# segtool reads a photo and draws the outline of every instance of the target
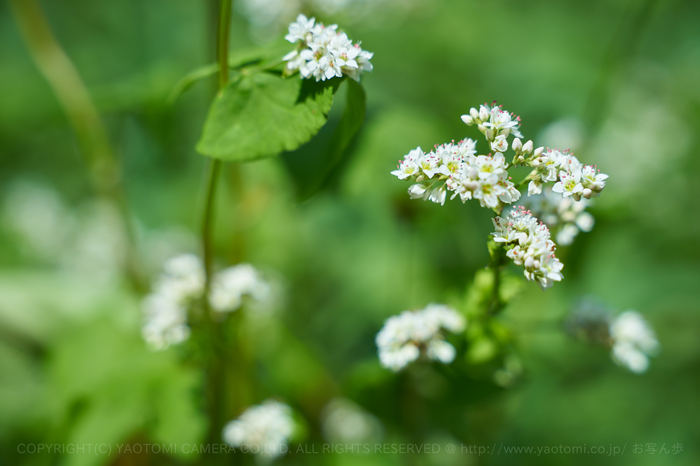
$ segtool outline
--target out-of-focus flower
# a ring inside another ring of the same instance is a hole
[[[225,442],[232,446],[268,459],[274,459],[286,453],[289,439],[294,430],[294,425],[291,408],[285,404],[274,400],[268,400],[261,404],[249,408],[242,413],[240,417],[228,423],[223,430],[223,438]]]
[[[144,322],[142,332],[145,340],[155,349],[162,349],[185,340],[189,335],[189,328],[187,324],[188,311],[194,302],[203,297],[205,276],[203,267],[199,258],[192,254],[183,254],[172,258],[165,262],[162,274],[157,281],[152,292],[143,301]],[[271,288],[268,282],[263,279],[257,269],[249,264],[240,264],[225,269],[215,274],[212,281],[208,299],[212,309],[222,313],[231,312],[240,308],[246,299],[256,303],[265,303],[271,296]]]
[[[373,53],[363,50],[358,43],[353,43],[344,32],[339,31],[337,25],[326,26],[312,18],[308,18],[300,14],[295,21],[289,25],[289,33],[284,37],[290,42],[297,44],[297,48],[284,56],[283,60],[287,62],[286,68],[291,72],[298,70],[303,79],[313,77],[317,81],[323,81],[336,77],[348,76],[358,81],[362,72],[372,70],[371,60]]]
[[[414,311],[405,311],[388,319],[376,337],[376,341],[379,351],[379,358],[382,365],[392,370],[397,371],[416,360],[422,355],[430,359],[446,363],[451,363],[455,356],[455,348],[444,339],[443,331],[458,332],[463,330],[466,323],[464,317],[452,309],[444,305],[436,304],[431,304],[422,310]]]
[[[622,313],[613,320],[610,325],[610,335],[612,342],[612,358],[618,364],[636,373],[644,373],[649,367],[649,356],[655,354],[658,349],[659,344],[652,329],[638,312],[629,310]]]
[[[183,254],[170,259],[165,263],[163,273],[156,283],[153,291],[143,301],[144,322],[142,328],[142,334],[147,343],[155,349],[162,349],[185,340],[189,337],[190,330],[187,324],[187,312],[191,301],[201,296],[204,286],[204,270],[198,257],[192,254]]]
[[[495,242],[505,244],[506,254],[517,265],[524,266],[524,275],[529,280],[537,280],[542,287],[546,288],[552,285],[554,281],[561,281],[563,277],[561,273],[563,265],[555,256],[556,245],[550,238],[550,232],[546,225],[541,222],[523,207],[519,207],[510,211],[505,218],[498,216],[493,221],[495,229],[493,236]]]
[[[585,211],[590,201],[583,199],[576,201],[570,197],[563,197],[556,194],[549,188],[545,188],[541,194],[523,198],[520,203],[546,225],[554,236],[557,244],[566,246],[571,244],[579,232],[588,232],[592,230],[595,221],[592,215]]]
[[[2,209],[2,220],[6,227],[20,239],[24,246],[33,252],[45,258],[54,258],[62,253],[74,227],[75,220],[57,192],[50,188],[34,181],[20,181],[10,185],[5,194]]]
[[[376,441],[382,434],[383,429],[378,419],[353,402],[349,400],[341,398],[337,398],[330,401],[324,408],[322,414],[322,430],[325,438],[329,441],[343,443],[353,443],[367,441]]]
[[[214,278],[209,296],[209,300],[213,310],[221,312],[229,312],[234,311],[240,307],[243,303],[244,298],[248,297],[254,301],[261,302],[268,300],[270,296],[270,285],[261,276],[257,269],[249,264],[241,264],[227,268],[217,273]]]

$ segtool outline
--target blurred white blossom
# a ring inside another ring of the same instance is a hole
[[[204,287],[204,269],[198,257],[192,254],[183,254],[170,259],[165,263],[163,273],[157,281],[153,291],[143,301],[144,322],[142,328],[142,334],[147,343],[155,349],[163,349],[173,344],[180,343],[189,337],[190,330],[187,324],[187,312],[191,302],[202,295]]]
[[[271,399],[261,404],[248,408],[236,419],[230,422],[224,427],[223,434],[224,441],[232,446],[268,459],[273,459],[286,453],[288,441],[294,430],[291,408],[285,404]]]
[[[659,345],[652,329],[637,311],[625,311],[616,317],[610,324],[610,337],[612,341],[612,358],[618,364],[636,373],[641,373],[647,371],[649,364],[649,356],[655,354]]]
[[[303,78],[313,77],[317,81],[323,81],[336,77],[348,76],[358,81],[362,72],[372,70],[371,60],[373,53],[363,50],[358,43],[353,43],[344,32],[339,31],[337,25],[326,26],[313,18],[309,18],[300,14],[295,21],[289,25],[289,32],[284,38],[292,43],[297,44],[297,48],[284,56],[283,60],[287,62],[286,68],[290,71],[298,71]]]
[[[162,349],[185,340],[189,337],[188,312],[195,301],[202,298],[204,291],[205,278],[203,266],[198,256],[191,254],[183,254],[165,261],[163,272],[156,282],[153,290],[143,301],[144,324],[141,330],[145,340],[155,349]],[[214,274],[208,299],[212,309],[222,313],[235,311],[241,307],[247,298],[254,303],[263,303],[270,299],[271,286],[251,264],[240,264],[222,270]]]
[[[594,216],[585,211],[591,201],[584,199],[577,201],[569,197],[562,197],[553,192],[550,188],[545,188],[541,194],[523,198],[521,204],[544,223],[554,235],[557,244],[566,246],[571,244],[579,232],[590,232],[595,224]]]
[[[341,398],[337,398],[330,401],[324,408],[322,414],[322,430],[325,438],[329,441],[343,443],[351,443],[373,441],[377,441],[381,436],[383,430],[381,424],[377,418],[353,402],[349,400]]]
[[[495,229],[493,235],[495,243],[504,243],[507,256],[517,265],[524,266],[524,275],[529,280],[537,280],[542,287],[546,288],[552,285],[554,281],[561,281],[563,277],[561,273],[563,265],[554,254],[556,246],[550,238],[550,232],[546,225],[540,221],[522,206],[518,206],[505,217],[496,217],[493,221]]]
[[[263,279],[257,269],[249,264],[241,264],[227,268],[219,272],[214,276],[209,297],[210,304],[214,310],[221,312],[229,312],[234,311],[240,307],[243,303],[244,298],[248,297],[255,302],[259,303],[269,300],[271,292],[269,283]]]
[[[376,337],[376,341],[379,351],[379,358],[382,365],[392,370],[397,371],[416,360],[422,355],[430,359],[439,361],[443,363],[451,363],[455,356],[455,348],[444,339],[443,331],[459,332],[464,329],[466,322],[463,316],[447,306],[438,304],[430,304],[425,309],[414,311],[405,311],[388,319]]]

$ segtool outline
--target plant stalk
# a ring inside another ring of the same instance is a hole
[[[135,246],[135,240],[122,183],[122,177],[120,165],[109,140],[108,133],[92,100],[88,90],[78,71],[53,34],[49,24],[37,0],[10,0],[11,9],[32,58],[51,88],[68,120],[78,140],[82,155],[85,159],[91,184],[95,193],[113,207],[118,214],[127,249],[124,264],[124,273],[133,287],[140,292],[144,289],[144,283]]]
[[[226,402],[226,340],[223,327],[213,314],[208,298],[212,280],[213,270],[213,243],[212,239],[216,196],[219,176],[221,169],[221,161],[217,159],[211,159],[208,164],[208,171],[206,181],[206,190],[201,229],[201,236],[203,263],[205,274],[203,301],[204,318],[209,330],[210,342],[210,352],[206,376],[209,428],[206,440],[211,444],[218,444],[221,440],[221,434],[227,411],[225,406]],[[220,0],[219,7],[218,29],[216,46],[217,50],[219,93],[228,83],[229,76],[228,72],[229,38],[232,4],[232,0]]]

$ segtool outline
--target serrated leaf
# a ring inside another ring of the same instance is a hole
[[[308,197],[321,187],[345,156],[349,147],[362,126],[365,118],[366,108],[366,98],[364,90],[359,83],[348,78],[345,82],[345,106],[339,121],[329,134],[331,138],[316,138],[311,143],[295,153],[285,154],[284,161],[286,167],[296,184],[300,197]]]
[[[341,80],[335,79],[319,83],[293,77],[286,79],[279,75],[264,72],[239,76],[218,94],[210,109],[197,149],[203,155],[228,161],[245,161],[278,155],[283,151],[292,151],[312,138],[327,121],[327,115],[332,105],[334,95]]]

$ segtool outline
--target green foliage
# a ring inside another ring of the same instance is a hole
[[[345,104],[338,122],[330,131],[330,140],[320,136],[298,150],[285,155],[283,160],[300,196],[306,198],[318,190],[333,171],[342,161],[355,137],[364,123],[366,110],[366,96],[363,87],[357,82],[351,79],[344,79],[345,99]]]
[[[237,75],[216,97],[209,111],[197,149],[203,155],[228,161],[245,161],[274,156],[283,151],[293,150],[309,140],[325,123],[333,102],[333,98],[340,82],[336,79],[318,83],[296,77],[287,79],[280,75],[267,72]]]

